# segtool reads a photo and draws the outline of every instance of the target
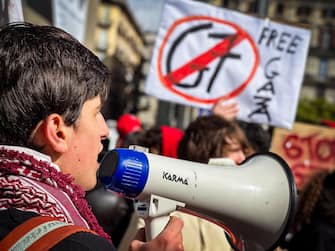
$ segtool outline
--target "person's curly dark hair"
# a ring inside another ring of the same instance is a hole
[[[240,143],[243,150],[246,151],[249,149],[249,144],[243,132],[236,122],[226,120],[216,115],[211,115],[207,116],[202,116],[191,122],[186,130],[182,139],[179,144],[178,151],[178,158],[188,160],[204,163],[208,163],[210,158],[218,158],[223,156],[225,146],[229,145],[232,139]]]

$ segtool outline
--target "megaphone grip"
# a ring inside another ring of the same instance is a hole
[[[169,216],[161,216],[159,217],[150,217],[145,219],[145,225],[146,225],[145,229],[146,235],[146,240],[149,241],[156,237],[159,233],[161,233],[167,224],[170,218]]]

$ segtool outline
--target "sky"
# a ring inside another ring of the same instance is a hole
[[[143,31],[157,31],[158,27],[159,27],[161,10],[163,6],[164,0],[127,0],[128,5],[138,23]]]

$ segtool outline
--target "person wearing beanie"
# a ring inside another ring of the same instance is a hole
[[[139,118],[132,114],[127,113],[122,115],[121,115],[117,121],[117,123],[116,128],[119,135],[119,139],[118,137],[116,144],[116,147],[120,147],[123,145],[123,141],[131,134],[142,130],[142,124]]]
[[[162,141],[162,150],[161,154],[168,157],[177,158],[177,152],[179,143],[183,136],[183,131],[178,128],[164,125],[160,127],[161,131]]]

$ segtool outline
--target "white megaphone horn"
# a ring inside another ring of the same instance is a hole
[[[290,169],[284,160],[274,153],[256,154],[246,159],[240,166],[217,166],[176,159],[129,149],[113,149],[102,160],[99,172],[99,178],[106,188],[122,194],[127,197],[142,201],[153,200],[154,208],[148,213],[151,217],[166,215],[181,206],[220,221],[224,223],[229,229],[243,239],[245,251],[272,250],[284,236],[293,220],[295,212],[297,192],[293,177]],[[157,205],[160,198],[180,202],[170,208],[167,202],[162,200],[161,204],[164,209],[159,212]],[[157,230],[153,229],[152,237],[158,234]],[[159,231],[164,227],[160,226]]]

